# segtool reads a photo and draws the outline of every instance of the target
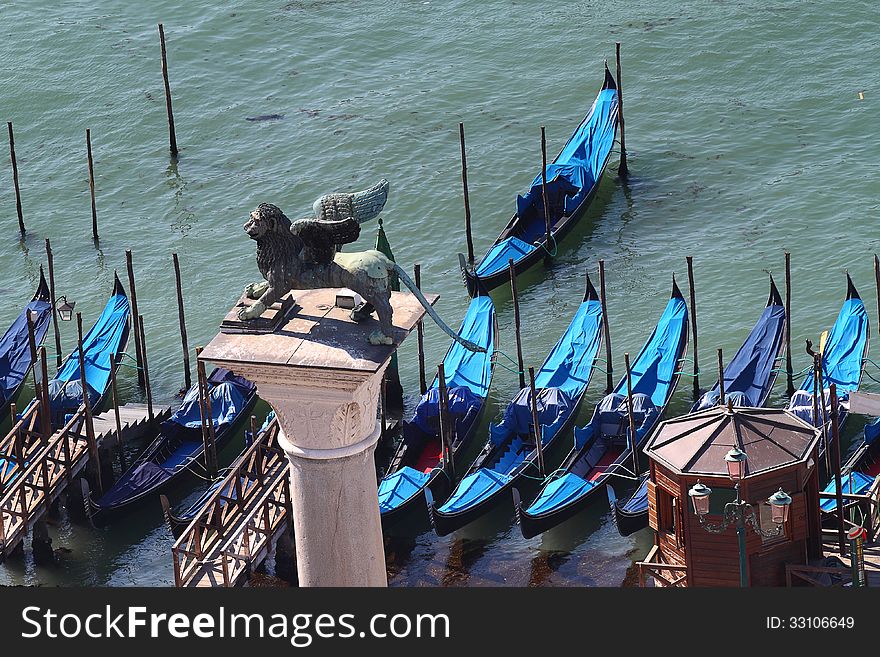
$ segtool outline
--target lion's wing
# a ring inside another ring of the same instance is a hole
[[[303,255],[306,260],[319,264],[326,264],[332,261],[336,250],[336,246],[353,242],[358,239],[360,232],[360,224],[352,217],[351,217],[340,221],[322,221],[314,219],[300,219],[293,223],[290,229],[292,233],[304,241]]]

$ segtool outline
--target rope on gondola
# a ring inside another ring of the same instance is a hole
[[[553,244],[553,248],[552,252],[547,249],[545,242],[540,243],[541,246],[550,257],[555,257],[557,254],[557,243],[555,239],[555,236],[551,233],[550,237]]]
[[[134,365],[124,362],[124,360],[119,362],[119,365],[130,368],[135,370],[139,370],[144,369],[135,364]],[[120,355],[125,357],[137,363],[136,358],[132,356],[126,352],[121,352]]]
[[[518,375],[524,373],[518,369],[518,362],[504,352],[500,349],[496,349],[495,353],[503,356],[512,363],[517,366],[514,370],[504,364],[499,362],[496,359],[496,365],[500,366],[508,371]]]

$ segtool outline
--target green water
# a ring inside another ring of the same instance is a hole
[[[802,342],[831,326],[845,291],[846,267],[867,300],[874,297],[871,256],[878,248],[880,145],[876,139],[880,68],[876,10],[871,2],[642,2],[351,1],[142,3],[66,2],[0,4],[0,115],[14,122],[27,237],[19,241],[10,166],[0,166],[2,327],[8,325],[35,288],[46,236],[53,242],[58,293],[75,299],[87,325],[96,318],[110,290],[114,268],[124,272],[124,249],[133,249],[156,396],[168,400],[182,383],[171,252],[181,255],[191,345],[207,343],[243,285],[257,277],[253,244],[240,230],[248,212],[260,201],[274,202],[293,217],[305,215],[321,192],[363,188],[384,175],[392,184],[384,221],[397,258],[406,265],[422,262],[424,287],[442,295],[437,309],[454,325],[467,308],[454,254],[465,249],[457,122],[465,122],[476,249],[482,254],[503,226],[540,165],[539,125],[546,125],[550,153],[559,148],[591,104],[616,41],[623,42],[623,82],[631,176],[627,186],[616,179],[616,154],[589,214],[566,240],[551,268],[537,268],[520,279],[526,363],[538,365],[567,324],[580,298],[584,271],[607,262],[608,304],[616,365],[646,339],[668,296],[672,271],[685,283],[685,255],[695,256],[700,341],[706,386],[717,346],[734,353],[767,300],[766,269],[783,278],[783,248],[793,252],[792,336],[796,370],[807,365]],[[618,537],[601,501],[589,513],[528,542],[520,537],[506,506],[450,537],[440,539],[416,524],[388,541],[391,584],[619,585],[630,562],[646,554],[651,536]],[[27,553],[0,566],[0,583],[85,584],[167,584],[173,581],[169,537],[156,504],[103,531],[59,521],[51,530],[56,546],[70,549],[57,569],[36,569]],[[166,24],[180,161],[170,164],[156,22]],[[84,129],[92,129],[101,242],[97,250],[91,241]],[[489,415],[496,416],[517,389],[516,376],[500,368],[493,382]],[[497,291],[502,350],[514,354],[510,294]],[[409,396],[418,392],[414,339],[400,350],[402,380]],[[438,362],[449,343],[445,335],[427,325],[428,364]],[[684,412],[690,404],[691,380],[683,378],[670,412]],[[129,370],[120,381],[126,400],[140,399]],[[602,390],[594,384],[581,412],[584,423]],[[199,493],[194,479],[172,493],[176,500]],[[864,419],[853,416],[846,439],[859,435]],[[250,123],[246,117],[278,113],[283,120]],[[63,325],[63,345],[70,349],[75,327]],[[375,237],[372,226],[358,244],[366,248]],[[783,385],[778,385],[771,401],[782,404]]]

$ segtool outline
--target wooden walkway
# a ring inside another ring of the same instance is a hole
[[[38,400],[13,427],[4,443],[11,438],[22,446],[25,440],[18,437],[26,434],[31,447],[25,449],[25,457],[19,461],[5,479],[0,500],[0,560],[5,559],[19,548],[33,524],[42,518],[64,489],[85,466],[89,456],[89,444],[87,438],[81,434],[84,410],[80,408],[65,426],[45,441],[36,429],[40,404]],[[20,448],[11,453],[21,453]]]
[[[147,404],[139,403],[130,403],[119,407],[120,423],[123,442],[141,437],[151,426],[149,419],[149,409]],[[94,416],[93,421],[94,430],[97,442],[99,446],[104,439],[115,436],[117,429],[115,411],[112,409]],[[171,415],[171,406],[153,408],[154,421],[159,422],[163,421]]]
[[[244,584],[251,572],[271,554],[278,539],[286,532],[290,531],[291,517],[289,482],[289,462],[281,449],[277,446],[278,424],[276,419],[232,465],[222,484],[176,541],[172,549],[176,587],[230,587]]]

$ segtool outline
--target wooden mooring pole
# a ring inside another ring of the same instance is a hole
[[[18,169],[14,141],[13,125],[10,120],[7,124],[9,141],[10,156],[12,168],[14,188],[16,201],[16,207],[20,232],[23,237],[26,232],[23,215],[20,190]]]
[[[28,345],[31,362],[31,366],[32,377],[35,393],[35,398],[40,399],[37,374],[38,365],[37,356],[37,349],[34,324],[29,311],[26,315],[26,320],[28,336]]]
[[[789,251],[785,251],[785,302],[786,324],[785,329],[786,351],[787,391],[787,396],[790,397],[794,394],[795,390],[793,379],[792,350],[791,347],[791,325],[792,321],[791,310],[791,260]]]
[[[96,207],[94,170],[90,129],[86,129],[87,158],[88,166],[89,185],[91,206],[92,224],[92,231],[93,241],[98,242],[99,239]]]
[[[520,390],[525,388],[525,380],[524,363],[522,351],[521,330],[520,311],[518,297],[518,292],[514,259],[509,259],[509,271],[512,297],[514,309],[514,324],[517,358],[519,380]]]
[[[209,383],[203,362],[197,360],[197,373],[199,384],[200,408],[202,412],[204,449],[206,469],[209,477],[213,477],[218,472],[218,464],[216,446],[216,435],[214,425]],[[197,355],[203,350],[200,346],[196,351]]]
[[[605,265],[604,259],[599,259],[599,266],[600,292],[600,299],[602,311],[602,319],[603,337],[605,345],[606,361],[606,386],[605,395],[610,394],[614,387],[613,380],[612,349],[606,300]]]
[[[135,342],[136,362],[138,370],[138,382],[139,386],[144,387],[145,381],[143,370],[143,362],[142,347],[138,328],[137,324],[139,315],[135,277],[133,267],[132,250],[125,250],[127,271],[130,289],[130,295],[131,315],[134,319],[133,323]]]
[[[191,372],[187,333],[185,318],[185,311],[183,298],[179,260],[177,253],[172,253],[176,285],[180,333],[182,346],[184,373],[184,379],[185,389],[188,391],[192,384],[191,379]]]
[[[453,481],[455,478],[455,470],[453,448],[453,430],[450,422],[448,392],[446,385],[444,362],[438,363],[438,380],[440,429],[441,445],[443,456],[443,466]]]
[[[148,409],[148,418],[151,425],[154,421],[153,402],[149,374],[147,351],[145,336],[144,322],[143,315],[138,315],[138,331],[142,347],[143,367],[147,405]]]
[[[84,358],[82,319],[81,313],[76,313],[78,337],[78,354],[83,407],[87,442],[90,455],[90,464],[98,493],[103,495],[103,487],[98,448],[94,431],[91,405]]]
[[[467,172],[467,164],[465,144],[465,140],[464,123],[459,123],[462,179],[465,216],[465,225],[468,254],[468,262],[472,265],[475,260],[472,234],[471,215],[469,200],[469,196]]]
[[[417,325],[418,364],[419,368],[420,395],[424,395],[427,391],[425,364],[424,341],[424,329],[423,324],[420,320]],[[417,262],[414,266],[414,281],[417,288],[421,289],[421,265]]]
[[[121,420],[119,408],[119,400],[117,384],[116,369],[113,365],[115,364],[117,355],[115,353],[112,364],[111,362],[110,373],[111,391],[113,408],[114,412],[117,438],[117,448],[122,472],[126,471],[126,460],[124,454]]]
[[[546,477],[546,472],[543,449],[542,438],[542,428],[540,423],[537,405],[537,393],[535,383],[535,375],[533,366],[528,368],[529,374],[530,395],[532,420],[535,436],[536,450],[539,472],[542,478]]]
[[[547,162],[546,147],[545,126],[541,126],[542,177],[542,200],[544,207],[546,238],[546,252],[550,253],[551,235],[551,223],[550,210],[548,204],[546,185]]]
[[[874,270],[876,290],[877,294],[878,314],[878,331],[880,331],[880,259],[875,253],[874,258]]]
[[[62,364],[62,352],[56,303],[57,302],[56,295],[53,254],[49,238],[46,238],[45,243],[49,277],[50,297],[52,314],[54,338],[55,338],[56,362],[56,367],[61,368]]]
[[[722,405],[725,403],[724,370],[723,359],[723,350],[719,347],[717,351],[719,378],[719,404]]]
[[[160,39],[161,50],[162,68],[169,132],[169,139],[170,151],[172,158],[177,158],[178,151],[172,105],[171,93],[168,72],[165,35],[163,23],[159,23],[158,28]]]
[[[629,353],[627,351],[624,355],[624,360],[626,373],[627,395],[627,406],[629,423],[630,439],[630,445],[632,452],[633,472],[635,477],[639,477],[640,471],[639,452],[635,426],[631,372]]]
[[[830,408],[832,431],[831,453],[833,473],[836,489],[836,508],[838,535],[838,543],[840,555],[845,557],[847,540],[845,525],[842,487],[841,464],[841,454],[839,428],[838,403],[836,384],[830,383]]]
[[[41,395],[40,400],[41,405],[40,414],[41,426],[42,444],[47,445],[52,433],[51,426],[51,413],[48,386],[48,375],[47,356],[45,348],[41,346],[39,350],[40,352],[40,365],[42,385],[40,391]]]
[[[621,151],[618,175],[622,178],[628,177],[629,173],[627,159],[625,135],[625,128],[621,72],[620,42],[616,42],[615,46],[616,58],[616,74],[618,90],[618,121],[620,129],[620,145]]]
[[[697,317],[693,267],[693,260],[692,256],[686,256],[689,287],[691,325],[692,329],[693,339],[693,395],[695,400],[699,399],[700,395],[698,350]]]

